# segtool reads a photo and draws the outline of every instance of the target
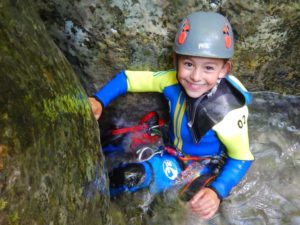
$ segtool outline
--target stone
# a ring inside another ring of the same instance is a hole
[[[103,156],[100,150],[100,137],[98,125],[93,116],[84,90],[68,61],[53,42],[40,18],[36,12],[35,7],[31,1],[13,1],[5,0],[0,2],[0,106],[0,224],[109,224],[110,219],[107,213],[109,206],[106,175],[103,165]]]

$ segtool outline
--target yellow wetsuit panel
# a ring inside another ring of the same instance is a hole
[[[222,121],[215,125],[212,129],[216,132],[218,137],[225,146],[226,146],[229,157],[240,160],[255,160],[249,148],[248,127],[247,122],[248,114],[248,110],[247,106],[243,106],[243,107],[230,111],[223,119]]]
[[[127,77],[127,81],[128,91],[131,92],[158,92],[162,93],[165,87],[178,83],[176,76],[176,72],[175,70],[165,71],[156,72],[146,71],[130,71],[126,70],[125,73]]]

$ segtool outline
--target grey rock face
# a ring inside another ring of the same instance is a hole
[[[119,70],[124,68],[138,70],[164,70],[172,68],[172,47],[177,24],[185,16],[192,12],[202,10],[206,11],[210,10],[219,12],[227,16],[231,22],[235,32],[236,42],[236,51],[234,59],[233,73],[242,80],[251,91],[264,90],[271,90],[282,93],[299,95],[299,67],[300,49],[299,18],[300,2],[295,0],[286,2],[282,1],[242,1],[238,0],[228,1],[197,1],[193,0],[183,1],[134,0],[124,1],[117,0],[109,1],[92,0],[76,1],[65,1],[57,0],[45,1],[39,0],[40,14],[45,22],[52,37],[68,58],[88,93],[90,96],[97,90]]]
[[[102,167],[103,163],[103,156],[99,151],[100,147],[99,130],[90,109],[86,94],[67,60],[49,37],[44,25],[34,10],[34,5],[29,1],[5,1],[0,2],[0,106],[0,224],[87,224],[108,224],[109,220],[107,214],[108,202],[107,195],[106,175]],[[97,183],[101,183],[101,189]]]
[[[242,1],[238,0],[228,1],[198,1],[194,0],[180,1],[136,0],[122,1],[118,0],[108,1],[93,0],[73,1],[52,0],[48,1],[38,0],[36,2],[39,8],[40,15],[45,23],[51,36],[70,62],[86,91],[88,95],[92,95],[118,72],[122,69],[159,71],[173,68],[173,53],[172,48],[177,25],[183,17],[195,11],[203,10],[217,11],[227,16],[233,26],[236,42],[232,73],[240,79],[250,91],[269,90],[281,93],[298,95],[300,90],[299,77],[300,52],[299,15],[300,3],[295,0],[286,2],[280,1]],[[118,118],[123,117],[137,121],[145,111],[156,110],[164,112],[166,108],[165,102],[157,95],[149,95],[131,94],[114,103],[105,112],[100,126],[111,123],[112,117]]]

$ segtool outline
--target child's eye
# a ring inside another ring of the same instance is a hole
[[[208,71],[213,71],[215,68],[211,66],[207,66],[204,68]]]
[[[193,65],[193,64],[189,62],[185,62],[184,65],[187,67],[192,67]]]

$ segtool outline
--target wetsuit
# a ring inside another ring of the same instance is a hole
[[[215,180],[208,186],[218,194],[220,199],[227,197],[234,186],[238,184],[247,172],[252,163],[254,158],[249,149],[248,130],[247,124],[248,112],[247,106],[250,102],[250,95],[239,81],[231,75],[227,75],[216,87],[213,91],[202,96],[198,99],[192,99],[187,96],[176,78],[176,70],[153,72],[137,71],[123,71],[118,74],[99,91],[94,95],[101,103],[105,108],[112,101],[119,96],[128,92],[159,92],[163,94],[168,101],[170,110],[171,128],[170,137],[175,147],[185,155],[200,156],[213,156],[221,154],[224,150],[228,156],[222,170]]]

